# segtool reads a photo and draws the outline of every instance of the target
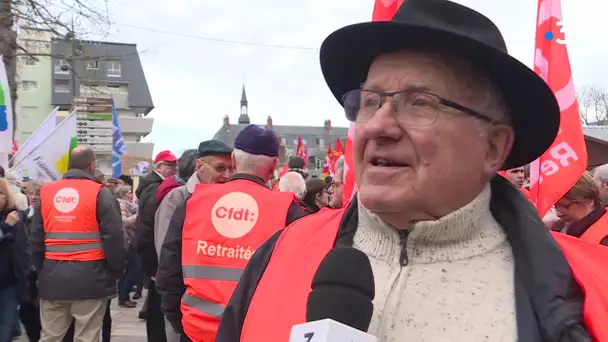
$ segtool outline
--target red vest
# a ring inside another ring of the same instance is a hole
[[[305,322],[306,304],[313,276],[325,255],[333,248],[338,233],[341,220],[345,209],[331,211],[323,211],[298,221],[288,227],[278,239],[272,255],[261,279],[257,286],[248,309],[241,333],[241,342],[283,342],[288,340],[292,326]],[[608,276],[605,271],[605,260],[608,260],[608,248],[598,245],[591,245],[578,239],[569,237],[561,238],[562,233],[557,238],[572,268],[576,279],[586,291],[585,308],[585,318],[588,329],[600,341],[608,341],[608,327],[604,326],[608,319],[608,292],[606,288]]]
[[[608,236],[608,213],[604,213],[598,221],[597,221],[583,233],[580,237],[580,239],[593,243],[599,244],[604,237]],[[607,264],[608,266],[608,259]]]
[[[41,189],[41,213],[45,235],[45,258],[53,260],[76,261],[85,261],[104,260],[105,256],[101,240],[97,218],[97,197],[102,185],[91,180],[85,179],[63,179],[52,183],[44,185]]]
[[[184,282],[186,288],[181,305],[183,330],[191,340],[199,342],[210,342],[214,341],[222,314],[248,261],[257,248],[276,232],[285,227],[288,209],[295,199],[294,195],[289,193],[277,193],[248,180],[234,180],[223,184],[198,184],[187,203],[185,220],[182,233],[182,267]]]
[[[584,310],[584,317],[587,328],[594,338],[594,341],[608,341],[608,272],[605,271],[608,264],[608,247],[603,246],[594,241],[590,242],[585,241],[581,238],[577,238],[557,232],[551,232],[553,236],[559,244],[571,267],[574,277],[580,285],[585,293]],[[608,215],[604,215],[596,224],[603,220]]]

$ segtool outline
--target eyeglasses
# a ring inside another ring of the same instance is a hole
[[[232,172],[232,166],[230,165],[223,164],[215,165],[203,159],[201,159],[201,161],[210,166],[217,172],[221,174],[222,174],[228,171],[228,172]]]
[[[382,106],[387,98],[391,98],[392,111],[393,115],[397,121],[405,125],[418,127],[431,126],[436,122],[443,107],[449,107],[460,111],[471,116],[489,123],[495,123],[494,119],[452,101],[444,99],[435,94],[427,92],[415,90],[410,90],[395,92],[379,92],[368,90],[362,90],[358,89],[347,92],[343,97],[343,105],[347,119],[356,123],[364,123],[370,120]]]

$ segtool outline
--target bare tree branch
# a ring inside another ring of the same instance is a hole
[[[579,107],[582,123],[589,125],[608,125],[608,91],[603,85],[587,85],[580,88],[578,92]]]

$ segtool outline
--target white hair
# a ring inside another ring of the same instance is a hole
[[[292,172],[288,172],[280,179],[278,187],[280,192],[290,192],[295,193],[296,197],[301,200],[305,194],[306,190],[306,183],[302,175],[294,171],[290,171]]]
[[[593,175],[594,179],[598,180],[603,183],[608,181],[608,164],[604,164],[595,168],[594,171]]]
[[[234,148],[232,153],[234,157],[235,163],[236,172],[243,173],[248,173],[256,175],[260,173],[264,173],[272,167],[277,158],[263,155],[257,155],[251,154],[242,150]]]
[[[341,182],[343,181],[344,173],[344,159],[342,155],[335,164],[334,169],[335,167],[335,179]]]

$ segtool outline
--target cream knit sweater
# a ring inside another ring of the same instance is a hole
[[[422,221],[401,232],[383,222],[360,204],[359,209],[359,224],[354,239],[354,247],[366,253],[373,269],[375,284],[374,312],[368,332],[377,337],[379,342],[392,342],[427,341],[431,342],[452,341],[472,342],[485,341],[517,341],[514,289],[514,265],[512,252],[504,231],[491,215],[489,208],[491,191],[488,185],[481,194],[469,204],[436,221]],[[404,245],[407,253],[407,261],[403,252]]]

